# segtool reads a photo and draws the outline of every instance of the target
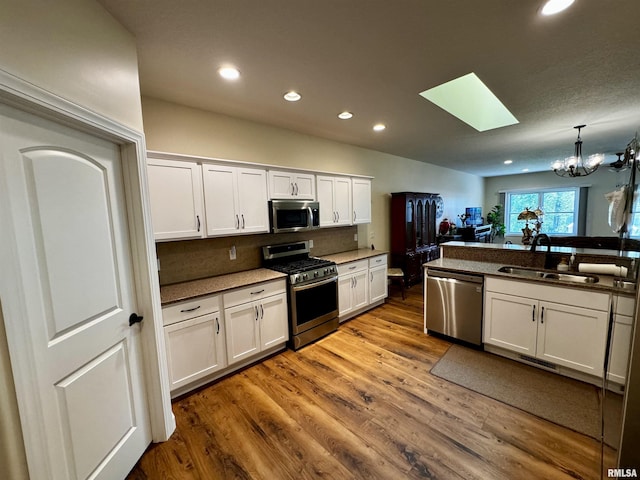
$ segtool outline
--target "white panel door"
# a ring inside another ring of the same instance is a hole
[[[240,216],[240,225],[241,233],[249,233],[268,232],[269,228],[268,214],[267,183],[265,170],[257,169],[239,168],[237,172],[238,198],[238,212]]]
[[[311,174],[297,174],[294,178],[294,186],[295,198],[302,199],[315,200],[315,175]]]
[[[369,291],[369,303],[373,303],[388,297],[387,278],[387,265],[382,265],[380,266],[371,268],[369,271],[370,282]]]
[[[353,178],[352,181],[353,207],[353,218],[352,220],[354,224],[358,224],[371,223],[371,180],[367,179]]]
[[[268,173],[269,185],[269,199],[285,199],[294,198],[295,190],[294,182],[292,173],[288,172],[274,171],[270,170]]]
[[[166,240],[204,237],[205,231],[203,223],[204,219],[203,213],[202,172],[200,165],[192,162],[183,162],[149,158],[147,164],[150,198],[155,240]]]
[[[351,182],[351,178],[347,177],[335,177],[334,196],[334,205],[337,215],[337,220],[335,225],[352,225],[352,203]]]
[[[225,309],[224,314],[226,331],[227,349],[227,359],[229,365],[260,352],[259,327],[260,311],[258,302],[250,302]]]
[[[279,344],[283,343],[288,340],[288,322],[287,301],[285,292],[280,294],[271,296],[264,299],[260,302],[260,332],[261,346],[262,350],[267,349]]]
[[[353,310],[353,297],[352,292],[354,284],[354,278],[353,273],[349,275],[340,275],[338,279],[338,296],[339,312],[339,316],[343,316]]]
[[[235,234],[240,233],[240,216],[238,212],[238,204],[235,168],[226,166],[207,164],[202,164],[203,175],[205,208],[207,236],[217,236]]]
[[[336,222],[336,212],[334,208],[334,181],[333,177],[317,176],[317,198],[320,208],[320,226],[334,226]]]
[[[520,297],[491,292],[486,292],[484,310],[484,343],[494,345],[526,355],[535,356],[536,350],[537,320],[538,316],[537,307],[538,301]]]
[[[365,270],[354,274],[354,285],[352,290],[353,300],[353,308],[356,309],[366,306],[369,302],[369,285],[368,270]]]
[[[6,322],[20,321],[28,324],[36,385],[28,386],[37,392],[44,421],[41,430],[51,479],[124,478],[150,442],[149,417],[143,384],[139,325],[129,327],[129,317],[135,309],[130,252],[119,149],[117,145],[6,107],[0,107],[1,168],[9,178],[12,228],[21,264],[20,276],[11,281],[18,282],[28,309],[25,319],[5,318]]]

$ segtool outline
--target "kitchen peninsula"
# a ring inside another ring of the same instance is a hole
[[[638,252],[627,252],[621,257],[614,251],[579,248],[557,247],[532,252],[529,246],[457,242],[441,244],[442,257],[424,265],[426,279],[431,275],[462,274],[481,277],[484,281],[482,311],[482,343],[485,350],[522,362],[595,384],[601,383],[609,328],[609,317],[614,318],[612,349],[607,378],[620,385],[624,385],[635,303],[635,274]],[[625,278],[601,274],[578,273],[580,263],[622,266],[627,273]],[[571,271],[557,270],[557,266],[561,259],[575,258]],[[425,282],[425,333],[429,333],[427,326],[427,289],[433,283]],[[455,327],[438,333],[456,337]],[[430,298],[448,297],[446,292]],[[449,312],[450,318],[455,320],[456,312]]]

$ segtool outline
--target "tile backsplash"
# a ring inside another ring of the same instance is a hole
[[[359,243],[353,238],[357,231],[357,226],[344,227],[320,229],[312,231],[281,234],[261,234],[156,243],[156,251],[160,266],[159,277],[160,285],[165,285],[262,267],[262,246],[305,240],[313,240],[314,245],[310,252],[313,257],[357,249]],[[234,246],[236,250],[236,260],[230,260],[229,250]]]

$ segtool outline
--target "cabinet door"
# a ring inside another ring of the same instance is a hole
[[[353,305],[353,309],[358,309],[368,305],[369,301],[369,286],[368,269],[354,274],[354,282],[352,290]]]
[[[360,224],[371,223],[371,179],[364,179],[354,178],[352,181],[353,209],[353,219],[352,217],[353,224]]]
[[[304,174],[300,173],[295,176],[293,180],[294,186],[294,198],[308,200],[315,200],[315,175],[311,174]]]
[[[269,189],[269,199],[287,199],[294,198],[294,183],[293,174],[288,172],[274,171],[268,171]]]
[[[198,164],[191,162],[184,162],[154,159],[148,159],[147,166],[152,220],[155,240],[165,240],[195,238],[202,238],[205,233],[204,224],[201,168]]]
[[[336,177],[334,180],[335,184],[334,189],[334,208],[337,214],[337,220],[335,225],[339,226],[352,224],[352,203],[351,178],[347,177]]]
[[[484,343],[493,345],[534,357],[536,352],[537,316],[537,301],[521,297],[491,292],[485,292],[484,319]]]
[[[286,294],[283,293],[265,298],[260,303],[260,335],[261,349],[264,350],[287,341],[288,339],[288,316]]]
[[[225,309],[225,320],[228,364],[230,365],[255,354],[260,351],[259,331],[259,320],[260,312],[259,305],[254,302],[250,302]]]
[[[608,379],[623,385],[626,383],[626,378],[631,342],[631,338],[633,318],[627,316],[617,315],[614,327],[609,362]]]
[[[539,322],[537,338],[537,350],[536,357],[548,361],[597,376],[601,376],[603,372],[604,356],[609,312],[600,311],[548,302],[540,302]]]
[[[317,197],[320,207],[320,226],[334,226],[336,221],[336,212],[334,208],[334,184],[333,177],[317,176]]]
[[[216,236],[234,234],[240,233],[240,217],[238,211],[238,202],[236,182],[236,172],[234,167],[209,164],[202,165],[203,174],[205,207],[207,231],[207,236]]]
[[[226,366],[224,354],[224,332],[219,312],[210,314],[177,323],[164,327],[165,341],[168,367],[170,379],[170,386],[172,390],[192,382],[216,371]]]
[[[373,303],[388,297],[387,284],[387,269],[385,264],[380,266],[371,268],[369,271],[369,278],[370,282],[369,289],[369,303]]]
[[[266,171],[259,169],[238,168],[237,173],[238,203],[238,212],[240,219],[240,233],[247,233],[268,232],[269,228],[268,221],[268,211],[267,194]]]
[[[339,316],[343,316],[353,310],[353,302],[352,291],[354,279],[353,273],[348,275],[340,275],[338,279],[338,296],[339,312]]]

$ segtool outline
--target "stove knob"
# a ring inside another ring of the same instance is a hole
[[[304,280],[307,280],[308,278],[307,272],[306,274],[305,272],[302,276]]]
[[[317,277],[319,276],[320,272],[317,270],[315,271],[314,272],[314,277],[318,278]]]
[[[324,273],[326,276],[329,272],[329,269],[327,268],[324,269]]]
[[[293,283],[296,283],[300,281],[299,274],[298,276],[297,274],[292,276]]]

